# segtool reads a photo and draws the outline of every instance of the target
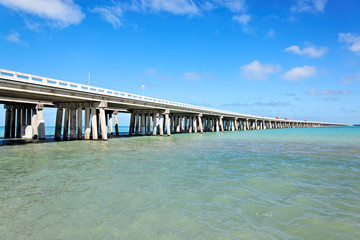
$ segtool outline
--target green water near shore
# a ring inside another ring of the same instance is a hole
[[[98,141],[49,142],[38,144],[0,146],[0,239],[360,239],[360,128],[352,127],[333,128],[281,129],[218,133],[192,134],[179,134],[168,137],[147,137],[113,138],[106,142]]]

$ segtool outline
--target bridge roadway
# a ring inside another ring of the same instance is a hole
[[[280,128],[337,126],[342,126],[346,124],[303,121],[264,117],[237,113],[149,97],[70,82],[0,69],[0,100],[6,110],[5,119],[5,131],[4,138],[23,138],[27,139],[38,138],[45,138],[45,125],[42,112],[44,107],[57,108],[57,113],[55,127],[55,140],[68,140],[70,127],[70,140],[81,139],[89,140],[90,139],[97,140],[100,135],[103,140],[107,140],[109,134],[119,135],[117,120],[117,113],[126,112],[131,114],[130,121],[129,135],[162,135],[166,132],[169,137],[173,133],[193,133],[208,131],[229,131],[263,129]],[[83,135],[83,121],[85,125],[85,131]]]

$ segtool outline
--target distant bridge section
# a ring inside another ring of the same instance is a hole
[[[131,114],[130,120],[129,135],[164,135],[164,131],[169,137],[172,133],[188,133],[250,130],[261,129],[284,128],[320,127],[329,126],[346,126],[345,124],[291,120],[256,116],[220,110],[171,101],[85,85],[22,73],[0,69],[0,103],[5,104],[6,113],[5,118],[5,138],[23,138],[27,139],[38,138],[45,138],[45,124],[42,113],[44,107],[57,108],[55,135],[55,140],[73,140],[78,139],[97,140],[100,135],[103,140],[107,140],[109,135],[119,135],[117,120],[117,114],[122,111]],[[83,121],[85,125],[85,131],[83,134]]]

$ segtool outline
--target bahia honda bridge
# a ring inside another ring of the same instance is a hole
[[[96,140],[100,137],[104,140],[108,140],[108,135],[119,135],[117,115],[120,111],[131,114],[130,120],[129,135],[157,135],[164,136],[164,131],[168,137],[173,133],[188,133],[250,130],[261,129],[288,128],[320,127],[329,126],[345,126],[345,124],[303,121],[264,117],[231,112],[149,97],[75,83],[6,70],[0,69],[0,103],[5,104],[5,129],[4,138],[45,139],[45,123],[43,117],[43,111],[44,107],[57,108],[55,127],[55,140],[74,140],[79,139]],[[85,130],[83,134],[83,121],[85,125]]]

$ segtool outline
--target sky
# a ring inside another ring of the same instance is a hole
[[[0,0],[0,68],[79,83],[87,84],[89,71],[93,86],[138,94],[143,94],[142,85],[146,85],[143,93],[148,96],[247,114],[303,120],[346,123],[360,123],[360,1],[356,0],[222,0],[114,0],[110,1],[36,0]],[[45,122],[52,127],[55,122],[55,111],[45,110]],[[120,125],[128,125],[128,115],[120,118]],[[0,110],[0,125],[4,125],[4,110]]]

